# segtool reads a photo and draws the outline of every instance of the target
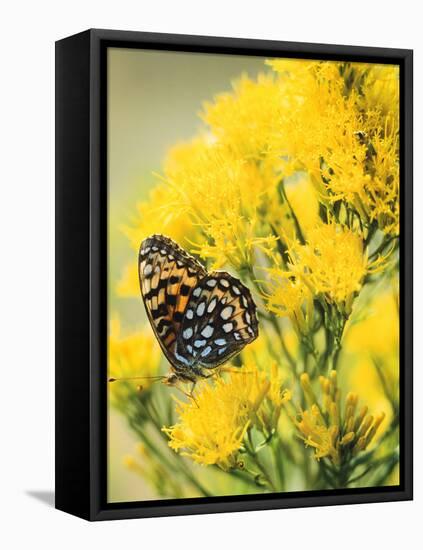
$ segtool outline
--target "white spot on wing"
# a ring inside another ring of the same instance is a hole
[[[193,333],[193,332],[192,328],[188,328],[183,331],[183,337],[184,339],[188,339],[192,337]]]
[[[232,288],[233,292],[237,295],[239,296],[241,293],[241,292],[237,286],[233,285]]]
[[[208,280],[206,284],[211,288],[214,288],[216,286],[217,282],[217,280],[215,279],[211,279],[209,280]]]
[[[221,346],[227,345],[226,344],[226,339],[222,338],[219,338],[214,341],[216,345]]]
[[[186,313],[187,320],[188,319],[193,319],[193,316],[194,314],[192,309],[188,309]]]
[[[206,340],[195,340],[194,342],[194,346],[197,348],[204,347],[202,346],[206,345]]]
[[[221,285],[225,287],[225,288],[229,288],[230,284],[229,283],[226,279],[221,279],[220,281]]]
[[[188,366],[190,366],[190,364],[188,360],[184,357],[180,355],[175,351],[175,358],[179,361]]]
[[[209,304],[207,310],[208,313],[212,313],[216,306],[217,302],[217,298],[216,297],[212,299]]]
[[[201,302],[198,306],[196,310],[197,316],[202,316],[204,314],[205,308],[205,302]]]
[[[203,351],[202,350],[201,357],[205,357],[210,354],[210,353],[212,350],[211,346],[207,346]]]
[[[152,266],[151,264],[147,264],[144,269],[144,276],[146,276],[146,277],[150,275],[152,271]]]
[[[229,319],[232,314],[233,310],[233,307],[231,306],[227,306],[222,310],[220,314],[221,318],[225,320]]]
[[[224,332],[228,333],[232,331],[233,329],[233,323],[231,322],[227,323],[225,323],[222,327],[224,331]]]
[[[193,296],[198,297],[201,293],[201,287],[197,287],[193,292]]]
[[[208,325],[201,331],[201,335],[205,337],[206,338],[210,338],[212,335],[214,331],[214,330],[213,326],[209,325]]]

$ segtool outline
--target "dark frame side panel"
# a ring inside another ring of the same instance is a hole
[[[56,43],[56,507],[89,520],[98,520],[328,505],[407,500],[412,497],[412,50],[344,46],[102,30],[89,30]],[[116,47],[197,52],[327,59],[337,59],[399,64],[401,77],[401,283],[401,364],[400,387],[401,419],[401,447],[400,486],[393,487],[232,497],[221,497],[115,504],[106,502],[107,463],[107,143],[107,47]]]
[[[89,503],[91,490],[89,461],[90,451],[90,425],[89,420],[90,392],[90,362],[89,357],[90,335],[90,303],[89,280],[90,243],[89,232],[90,210],[90,126],[90,33],[86,32],[56,43],[56,95],[55,118],[56,143],[55,162],[56,266],[55,281],[56,303],[55,336],[56,340],[55,363],[55,445],[56,449],[55,488],[56,508],[88,519],[90,515]]]

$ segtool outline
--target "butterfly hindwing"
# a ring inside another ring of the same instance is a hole
[[[184,361],[178,360],[176,353],[176,342],[187,305],[192,291],[197,285],[199,280],[206,275],[204,268],[191,256],[170,239],[161,235],[154,235],[141,242],[139,257],[139,277],[142,296],[149,319],[156,336],[169,362],[175,367],[185,367]]]
[[[188,362],[207,369],[215,368],[228,360],[258,336],[258,324],[255,313],[256,309],[249,290],[237,279],[226,272],[212,272],[202,278],[193,291],[188,302],[177,339],[177,345],[178,355],[188,358]]]

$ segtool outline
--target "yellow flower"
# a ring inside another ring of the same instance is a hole
[[[263,160],[269,153],[271,143],[279,130],[279,124],[280,112],[283,106],[283,91],[272,74],[260,74],[255,82],[245,76],[233,84],[233,92],[221,94],[216,97],[213,103],[205,103],[202,118],[209,126],[212,133],[219,142],[231,150],[236,158],[255,159]]]
[[[364,66],[367,71],[367,76],[364,82],[364,86],[363,95],[358,100],[363,102],[361,106],[365,109],[376,112],[381,119],[390,116],[398,120],[399,116],[399,65],[381,65],[373,64]]]
[[[234,158],[228,149],[205,138],[199,138],[189,143],[176,146],[170,151],[165,166],[165,177],[177,194],[177,208],[188,215],[193,225],[202,232],[193,243],[190,250],[206,260],[212,260],[214,269],[219,268],[228,263],[238,270],[242,270],[254,263],[255,248],[266,252],[277,237],[270,234],[270,230],[261,228],[258,211],[269,180],[263,178],[257,165]]]
[[[269,268],[267,271],[269,278],[266,285],[266,289],[263,293],[266,303],[266,307],[268,311],[280,317],[288,317],[292,322],[295,329],[301,334],[306,334],[313,319],[313,296],[308,286],[303,282],[301,278],[290,272],[284,271],[279,268]]]
[[[121,378],[145,376],[148,377],[157,376],[161,357],[161,352],[154,335],[149,327],[133,333],[123,336],[121,332],[119,320],[115,319],[111,322],[108,342],[109,356],[109,378]],[[127,381],[123,380],[114,382],[109,385],[111,400],[114,405],[118,405],[123,402],[132,393],[137,389],[138,384],[134,381]],[[142,389],[146,389],[150,387],[153,381],[147,378],[141,382]]]
[[[309,231],[307,241],[305,245],[294,243],[289,251],[292,262],[291,270],[308,285],[314,295],[324,294],[328,301],[341,305],[345,308],[346,312],[350,312],[353,297],[361,288],[362,282],[369,269],[366,255],[363,251],[363,242],[359,235],[334,223],[320,225]]]
[[[283,383],[283,378],[276,362],[274,361],[271,363],[269,376],[270,378],[270,385],[269,390],[268,397],[274,406],[279,407],[291,399],[292,395],[289,389],[282,389]]]
[[[176,451],[202,465],[218,464],[224,470],[236,467],[238,452],[242,446],[245,434],[251,425],[269,421],[268,412],[269,403],[265,403],[266,395],[277,407],[290,396],[281,394],[277,370],[272,369],[272,383],[265,374],[254,367],[249,367],[229,374],[228,380],[218,376],[212,384],[204,382],[195,397],[195,401],[178,402],[177,411],[179,418],[178,423],[162,430],[170,437],[169,446]],[[278,420],[279,416],[273,420]]]
[[[374,416],[368,414],[368,408],[364,406],[358,407],[359,397],[354,393],[348,393],[345,400],[343,414],[341,414],[341,401],[336,372],[332,371],[329,377],[320,377],[321,397],[319,401],[313,390],[309,376],[305,373],[301,375],[301,387],[309,408],[294,416],[289,412],[292,419],[306,446],[314,447],[314,456],[317,460],[323,458],[328,458],[334,465],[339,466],[345,461],[368,448],[385,418],[385,413],[380,413]]]
[[[187,214],[186,209],[182,208],[179,199],[179,194],[170,186],[164,182],[160,182],[152,188],[148,200],[137,203],[137,214],[132,220],[131,224],[122,226],[122,231],[128,238],[133,249],[138,251],[141,241],[149,235],[158,233],[165,234],[183,245],[187,242],[187,239],[193,239],[197,233],[197,228],[193,226]]]
[[[350,63],[279,60],[268,62],[280,76],[280,85],[283,89],[285,108],[277,113],[280,123],[279,140],[273,140],[280,156],[287,159],[286,166],[292,170],[305,169],[309,174],[323,200],[330,204],[343,199],[367,223],[376,220],[380,229],[386,233],[397,234],[399,217],[398,201],[399,195],[399,148],[398,144],[399,126],[399,83],[397,67]]]

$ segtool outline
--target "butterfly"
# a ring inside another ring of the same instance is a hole
[[[172,368],[166,382],[172,384],[178,381],[192,381],[194,386],[198,378],[210,377],[209,370],[218,367],[233,357],[258,336],[258,323],[256,315],[256,307],[249,289],[236,278],[224,271],[209,272],[194,258],[168,237],[157,234],[149,237],[142,241],[139,252],[139,276],[141,292],[147,315],[159,343]]]

